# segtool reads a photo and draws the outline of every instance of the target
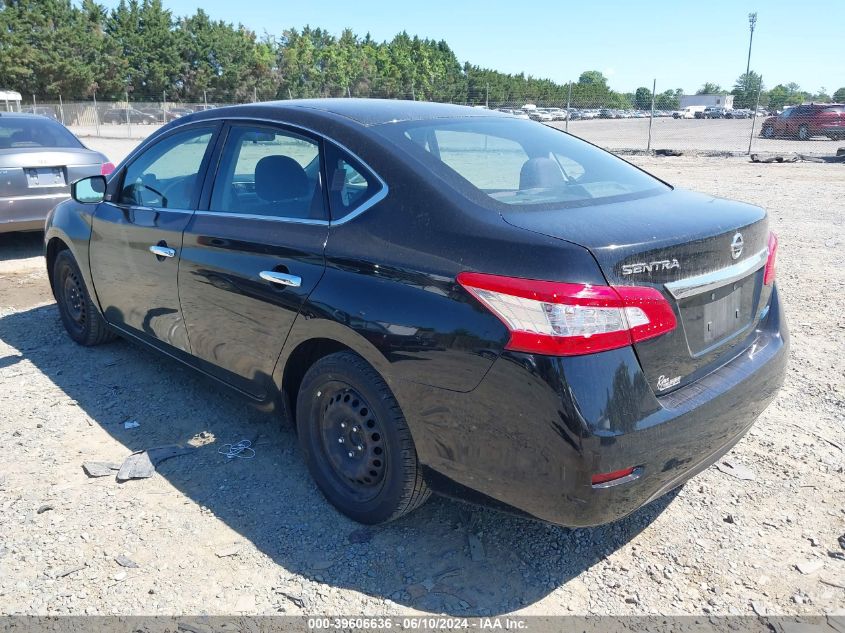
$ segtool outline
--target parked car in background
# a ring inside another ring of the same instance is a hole
[[[169,109],[155,108],[141,108],[139,111],[154,118],[157,123],[164,123],[172,121],[179,118],[180,114]]]
[[[748,119],[753,117],[753,111],[749,109],[733,109],[731,110],[727,110],[725,114],[725,118],[732,119]]]
[[[544,110],[536,109],[532,110],[528,110],[527,113],[528,117],[532,120],[545,123],[552,122],[554,119],[552,115]]]
[[[127,122],[133,124],[153,124],[158,122],[157,118],[153,115],[146,113],[134,108],[111,108],[101,115],[100,119],[102,123],[117,124],[126,124]]]
[[[108,180],[97,175],[74,183],[74,198],[52,211],[45,237],[47,270],[67,334],[81,346],[103,343],[118,333],[185,363],[295,424],[305,463],[326,499],[355,521],[380,524],[420,507],[432,490],[572,527],[613,522],[673,489],[720,459],[742,437],[776,394],[784,378],[789,338],[775,277],[776,240],[760,207],[680,190],[571,135],[494,111],[414,101],[327,99],[242,105],[186,116],[163,127],[132,152]],[[170,406],[179,411],[179,385],[174,383]]]
[[[764,138],[786,137],[807,140],[819,136],[825,136],[833,140],[845,139],[845,104],[805,104],[785,109],[781,114],[766,118],[761,127],[760,136]]]
[[[33,107],[23,108],[20,112],[34,114],[47,117],[55,121],[59,121],[60,118],[55,107],[49,106],[37,106]]]
[[[195,111],[190,108],[182,106],[168,106],[168,111],[169,111],[180,116],[182,116],[193,113]]]
[[[103,154],[88,149],[65,127],[49,118],[33,114],[1,112],[0,117],[0,232],[42,230],[48,213],[52,207],[70,197],[69,184],[75,180],[97,174],[108,174],[113,167]]]
[[[725,118],[728,111],[724,107],[720,106],[706,106],[702,112],[702,118],[707,119],[720,119]]]

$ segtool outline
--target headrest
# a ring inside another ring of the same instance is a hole
[[[265,156],[257,162],[255,173],[255,190],[258,197],[265,201],[276,202],[306,196],[309,191],[309,181],[305,171],[298,162],[287,156],[277,155]]]
[[[561,169],[555,161],[549,158],[531,158],[525,162],[521,169],[520,178],[519,189],[523,190],[539,188],[552,188],[561,186],[567,184]]]

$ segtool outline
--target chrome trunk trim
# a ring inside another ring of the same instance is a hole
[[[768,249],[766,248],[749,258],[730,266],[708,273],[666,283],[664,287],[675,299],[679,300],[713,290],[741,279],[765,266],[768,258]]]

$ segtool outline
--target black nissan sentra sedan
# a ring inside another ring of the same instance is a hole
[[[74,183],[73,199],[58,206],[47,221],[46,262],[64,326],[77,343],[94,346],[118,335],[152,346],[294,422],[307,465],[326,498],[347,516],[366,524],[392,520],[420,506],[433,491],[567,526],[598,525],[624,516],[706,469],[735,444],[774,397],[784,377],[789,339],[775,281],[776,239],[761,208],[680,190],[577,138],[535,122],[480,109],[418,102],[330,99],[233,106],[188,115],[163,127],[133,152],[108,179],[97,175]]]

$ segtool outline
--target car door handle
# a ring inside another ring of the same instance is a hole
[[[157,245],[153,245],[148,248],[150,252],[158,257],[162,257],[171,258],[176,255],[176,250],[165,246]]]
[[[285,273],[270,271],[261,271],[259,274],[260,278],[275,284],[291,287],[299,287],[302,281],[301,277]]]

